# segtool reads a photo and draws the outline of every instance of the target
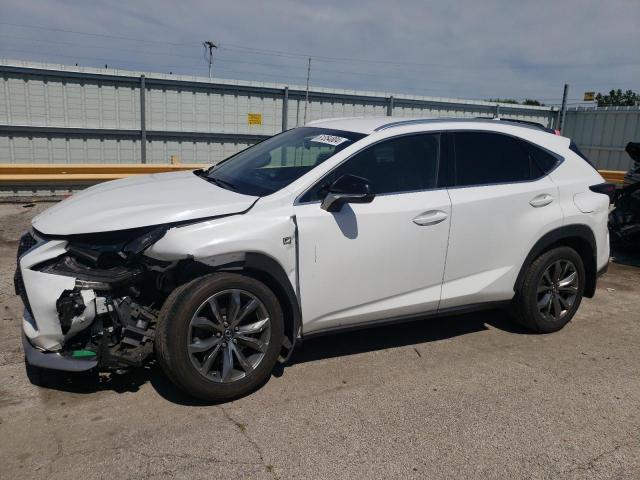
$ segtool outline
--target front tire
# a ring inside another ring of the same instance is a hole
[[[557,247],[542,254],[528,267],[525,273],[523,282],[516,292],[510,309],[510,313],[514,320],[533,331],[540,333],[550,333],[562,329],[574,316],[582,300],[585,282],[585,271],[582,259],[576,251],[569,247]]]
[[[233,273],[216,273],[199,278],[177,288],[166,300],[159,317],[156,335],[156,350],[159,363],[172,382],[191,395],[205,401],[218,402],[228,401],[243,396],[261,386],[269,377],[279,355],[284,334],[284,323],[282,311],[277,298],[267,286],[253,278]]]

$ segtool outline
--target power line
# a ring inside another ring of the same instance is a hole
[[[384,60],[373,60],[357,58],[318,56],[245,46],[233,44],[223,44],[219,49],[246,55],[265,55],[296,60],[303,57],[321,62],[359,62],[384,65],[412,66],[418,68],[409,70],[405,68],[402,70],[417,72],[421,71],[420,67],[431,71],[435,68],[456,69],[499,68],[490,65],[452,65],[429,63],[403,62]],[[19,27],[105,38],[111,38],[120,40],[185,48],[193,46],[197,43],[179,43],[81,31],[6,22],[0,22],[0,25],[7,25]],[[229,63],[266,66],[280,69],[279,75],[274,75],[255,71],[247,72],[223,68],[224,71],[256,76],[272,77],[282,81],[282,67],[294,68],[294,65],[288,65],[223,58],[216,60],[223,64]],[[385,75],[359,71],[339,70],[315,67],[314,71],[321,75],[330,73],[353,76],[357,78],[367,77],[368,79],[375,78],[382,80],[386,83],[395,79]],[[53,54],[59,57],[77,59],[85,59],[130,64],[140,67],[140,62],[128,62],[121,59],[59,54]],[[170,52],[151,52],[147,50],[129,49],[117,48],[118,52],[129,52],[147,55],[157,55],[179,57],[183,59],[192,57]],[[114,49],[103,45],[80,45],[70,42],[27,39],[36,42],[51,44],[69,45],[79,48],[85,48]],[[175,63],[167,68],[196,68],[193,64]],[[560,98],[540,98],[541,102],[559,102]],[[42,55],[41,51],[36,52],[11,48],[15,52],[22,52]],[[441,84],[450,85],[451,81],[442,81],[430,80],[430,84]],[[167,66],[158,64],[141,64],[148,66],[152,69]],[[305,78],[297,75],[286,74],[288,78]],[[210,50],[209,61],[213,64],[213,50]],[[418,91],[417,89],[402,87],[405,91],[409,90]],[[620,63],[618,65],[635,64],[634,61],[629,63]],[[592,84],[585,88],[595,89]],[[426,92],[430,90],[420,89],[420,92]],[[14,39],[23,37],[10,36]],[[542,68],[553,66],[538,66]],[[608,89],[598,89],[604,92]],[[507,65],[500,68],[509,68]]]
[[[101,45],[78,45],[77,43],[69,42],[53,41],[10,36],[13,39],[18,38],[44,44],[67,45],[77,48],[89,49],[93,48],[102,49],[113,49],[113,47]],[[349,75],[385,78],[390,78],[385,75],[379,75],[361,71],[351,71],[320,68],[316,68],[315,71],[331,73],[335,73]],[[137,50],[117,48],[117,52],[138,53],[149,55],[174,56],[173,57],[185,58],[185,54],[179,54],[167,52],[151,52],[147,50]],[[278,68],[282,68],[283,64],[279,64],[260,62],[255,62],[244,60],[235,60],[225,58],[219,61],[226,63],[239,63],[251,65],[255,65],[268,66]],[[449,81],[440,81],[435,83],[449,84]],[[222,47],[221,50],[229,50]],[[26,46],[37,46],[31,44]],[[1,36],[6,34],[0,33]]]
[[[173,71],[180,68],[197,69],[198,58],[193,58],[193,64],[189,63],[164,63],[166,64],[147,63],[135,61],[124,61],[117,58],[99,56],[73,55],[50,52],[49,56],[56,57],[67,58],[75,61],[82,60],[86,60],[114,65],[132,65],[133,69],[145,68],[151,70],[156,69],[161,70],[165,69]],[[253,80],[256,76],[274,79],[275,81],[282,82],[286,79],[301,81],[306,81],[306,76],[297,75],[292,73],[287,73],[271,74],[262,72],[241,70],[223,67],[216,70],[228,74],[235,74],[248,77]],[[397,87],[404,91],[422,95],[438,95],[440,92],[434,89],[419,89],[407,87]],[[50,58],[43,60],[42,51],[14,49],[13,52],[24,53],[38,55],[41,61],[51,61]],[[353,74],[361,77],[376,78],[392,81],[393,78],[368,74],[359,74],[353,71]],[[225,63],[229,62],[236,63],[232,60],[219,59],[216,63]],[[335,82],[327,85],[335,87]],[[313,71],[320,71],[320,69],[316,69]],[[384,90],[385,88],[377,87]],[[458,96],[455,98],[462,98]]]
[[[496,69],[495,65],[485,63],[481,65],[468,66],[452,64],[405,62],[395,60],[369,59],[350,57],[336,57],[320,55],[311,55],[307,53],[288,52],[280,50],[251,47],[229,43],[222,43],[219,47],[226,50],[233,50],[256,55],[265,55],[295,58],[310,58],[319,62],[356,62],[398,66],[403,65],[433,68],[453,68]],[[5,25],[26,28],[93,36],[98,37],[140,42],[179,46],[195,46],[197,42],[180,43],[121,36],[56,28],[6,22],[0,22],[0,25]],[[638,61],[582,64],[534,65],[526,68],[567,68],[628,65],[640,65]]]
[[[394,80],[390,76],[361,71],[352,71],[321,68],[316,67],[314,71],[322,73],[334,73],[342,75],[347,75],[359,77],[376,78],[386,80]],[[264,66],[282,69],[285,65],[273,63],[259,62],[223,58],[216,61],[223,64],[229,63]],[[138,54],[161,56],[165,57],[192,58],[195,57],[187,57],[183,54],[179,54],[167,52],[153,52],[146,50],[135,50],[118,48],[117,51]],[[100,45],[78,45],[71,42],[59,42],[55,41],[33,40],[37,42],[55,45],[68,45],[76,48],[89,49],[93,48],[102,49],[113,49],[111,47]],[[450,81],[440,81],[430,80],[431,84],[438,84],[449,85]],[[66,54],[69,58],[82,58],[81,56],[77,56]],[[29,47],[38,45],[30,44],[21,44]],[[117,59],[109,58],[108,61],[117,62]],[[293,65],[286,65],[289,69]],[[15,51],[25,51],[16,49]],[[8,46],[5,42],[4,47]],[[86,58],[95,58],[93,57],[83,57]]]
[[[77,43],[34,39],[23,37],[15,37],[11,36],[12,39],[18,38],[42,44],[55,45],[66,45],[84,49],[93,49],[91,48],[113,50],[113,47],[101,45],[78,45]],[[147,55],[170,56],[174,57],[185,58],[185,54],[180,54],[168,52],[153,52],[146,50],[137,50],[117,48],[117,52],[136,53]],[[259,62],[224,58],[216,60],[219,62],[266,66],[278,68],[283,68],[282,64]],[[388,76],[373,74],[367,72],[338,70],[321,68],[318,68],[314,71],[362,76],[374,76],[382,78],[388,78]],[[38,45],[30,44],[21,44],[18,46],[31,46],[35,47]],[[7,35],[0,33],[0,36]],[[8,43],[4,43],[5,48]],[[442,83],[450,83],[448,82],[439,82]]]
[[[380,79],[386,82],[395,79],[388,75],[373,73],[361,70],[357,71],[339,70],[319,67],[315,67],[314,71],[319,74],[332,73],[360,78],[364,77]],[[52,41],[11,36],[11,39],[28,40],[42,44],[74,46],[74,48],[89,49],[112,50],[114,47],[102,45],[80,45],[74,42]],[[275,68],[280,70],[285,66],[289,68],[296,68],[292,65],[284,65],[280,63],[259,62],[246,60],[241,60],[225,58],[218,58],[215,62],[223,64],[231,64],[254,65]],[[142,50],[127,48],[117,48],[117,52],[120,52],[167,57],[175,57],[183,59],[187,58],[197,60],[195,57],[191,57],[181,54],[162,51],[156,51]],[[561,98],[536,98],[536,100],[549,103],[554,102],[560,104]],[[433,84],[450,85],[450,81],[429,79],[429,84]],[[589,88],[600,91],[607,91],[611,87],[600,88],[596,88],[591,85],[583,85],[584,88]],[[68,58],[88,58],[93,59],[94,57],[71,55],[66,54]],[[97,58],[100,60],[106,60],[110,62],[117,62],[121,60],[111,58],[105,59]],[[423,89],[420,91],[431,92],[439,92],[434,89]],[[513,98],[516,100],[524,100],[529,97],[527,96]],[[20,52],[36,53],[23,50],[12,50]],[[407,72],[419,72],[423,70],[407,70]],[[38,45],[26,44],[21,44],[29,47]],[[155,68],[155,64],[149,64],[151,68]],[[6,41],[3,45],[6,48],[8,44]],[[8,35],[0,33],[0,37]],[[187,67],[190,65],[181,65]],[[252,72],[253,75],[258,72]]]
[[[18,37],[10,36],[12,40],[16,39],[21,40],[27,40],[32,43],[21,42],[15,46],[20,47],[24,46],[31,47],[39,47],[39,44],[69,46],[74,48],[85,49],[115,50],[118,53],[130,53],[147,55],[170,56],[182,58],[186,58],[184,53],[180,54],[163,51],[154,51],[134,49],[130,47],[124,48],[114,48],[113,46],[101,45],[90,45],[59,41],[33,39],[24,37]],[[7,46],[14,47],[9,42],[3,41],[2,46],[6,48]],[[0,33],[0,37],[7,35]]]
[[[291,53],[275,50],[261,49],[230,44],[223,43],[220,48],[226,50],[238,50],[246,53],[295,58],[312,58],[318,61],[332,61],[351,62],[355,61],[368,63],[389,64],[402,65],[400,64],[411,65],[436,66],[432,65],[409,62],[403,62],[379,60],[373,60],[342,57],[329,57],[325,56]],[[26,28],[90,36],[140,42],[178,46],[192,46],[196,43],[179,43],[113,35],[56,28],[5,22],[0,22],[0,25],[5,25]]]
[[[149,64],[137,62],[128,62],[112,58],[69,55],[54,53],[51,56],[80,60],[78,59],[96,61],[100,63],[110,63],[114,62],[116,65],[121,64],[132,64],[134,68],[142,67],[154,69],[159,69],[164,68],[174,70],[178,68],[184,68],[195,69],[197,66],[197,60],[192,64],[177,63],[169,64]],[[282,73],[278,75],[262,73],[258,73],[258,75],[283,81],[283,77],[302,81],[306,77],[287,74]],[[256,72],[252,72],[221,68],[216,71],[223,71],[229,74],[234,74],[245,75],[251,77],[256,75]],[[42,51],[18,50],[13,50],[17,52],[39,55],[42,59]]]
[[[306,58],[311,57],[313,60],[321,62],[354,62],[371,63],[397,66],[402,65],[427,67],[458,68],[469,68],[469,66],[451,64],[433,63],[407,62],[394,60],[368,59],[349,57],[335,57],[316,55],[311,55],[303,53],[294,53],[282,51],[242,46],[228,43],[223,43],[222,48],[229,50],[233,50],[260,55],[287,56],[301,58]],[[553,69],[562,68],[590,67],[603,66],[640,65],[640,61],[630,61],[626,62],[614,62],[600,63],[578,64],[564,64],[542,65],[538,64],[520,68],[549,68]],[[471,68],[493,69],[497,66],[490,64],[484,63],[480,65],[475,65]]]
[[[150,64],[136,61],[132,62],[123,61],[119,59],[107,57],[98,57],[79,55],[68,55],[56,53],[49,54],[55,57],[69,58],[75,60],[90,60],[102,63],[132,65],[134,69],[144,68],[155,69],[164,69],[175,71],[181,68],[196,69],[198,59],[194,58],[192,63]],[[223,67],[216,70],[224,76],[228,75],[245,76],[254,80],[256,76],[270,78],[283,83],[285,79],[302,81],[306,81],[307,77],[290,73],[271,74],[262,72],[240,70]],[[405,87],[396,87],[401,91],[418,95],[430,95],[443,96],[440,91],[432,89]],[[449,95],[456,98],[465,99],[476,100],[483,97],[491,97],[491,95],[477,95],[473,97],[468,97],[457,95]],[[42,51],[24,50],[14,50],[14,51],[42,56]],[[537,99],[546,102],[560,99]],[[335,87],[335,83],[327,84],[323,82],[326,86]],[[216,62],[234,62],[231,60],[219,60]],[[315,82],[316,86],[321,86],[316,76]],[[527,97],[516,97],[516,101]],[[364,75],[362,76],[372,77],[372,75]],[[390,76],[387,80],[394,80]],[[314,69],[315,72],[321,69]]]
[[[168,64],[151,64],[137,61],[133,62],[117,58],[97,57],[81,55],[73,55],[49,52],[49,56],[76,59],[93,60],[101,62],[111,62],[127,64],[144,65],[154,68],[154,66],[161,67],[169,66]],[[33,54],[40,55],[40,59],[44,55],[42,51],[38,51],[18,49],[12,49],[13,52]],[[172,64],[171,66],[192,67],[196,65],[196,60],[194,60],[194,64]]]
[[[17,27],[34,29],[83,35],[106,38],[118,39],[123,40],[147,43],[161,44],[179,46],[194,45],[194,43],[178,43],[163,41],[121,36],[91,32],[87,32],[57,28],[31,25],[6,22],[0,22],[0,25],[14,26]]]

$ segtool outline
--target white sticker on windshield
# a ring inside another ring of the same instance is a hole
[[[322,134],[310,139],[311,142],[321,143],[336,146],[350,140],[347,138],[336,136],[326,134]]]

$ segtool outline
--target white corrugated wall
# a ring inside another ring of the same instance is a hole
[[[627,143],[631,141],[640,142],[640,107],[604,107],[602,108],[579,108],[568,110],[563,134],[573,139],[587,157],[600,169],[617,170],[628,170],[633,162],[624,150]]]

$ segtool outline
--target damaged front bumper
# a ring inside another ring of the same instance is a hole
[[[98,367],[120,367],[130,365],[140,365],[152,351],[153,329],[156,318],[154,310],[141,305],[133,298],[140,290],[134,285],[142,283],[142,267],[138,265],[127,266],[121,265],[106,268],[88,266],[71,254],[74,246],[62,239],[45,239],[30,231],[21,238],[18,253],[18,265],[14,279],[16,294],[20,295],[25,307],[22,325],[23,329],[23,346],[27,362],[32,365],[45,368],[69,371],[83,371]]]
[[[71,277],[44,273],[31,268],[36,265],[60,256],[66,253],[66,242],[58,240],[46,241],[29,233],[22,237],[18,252],[18,270],[14,278],[16,293],[22,297],[26,314],[23,319],[23,331],[33,345],[43,350],[52,351],[59,351],[64,343],[64,339],[56,308],[56,302],[65,290],[72,290],[75,286],[75,278]]]
[[[64,355],[58,352],[46,352],[35,347],[31,343],[23,331],[22,338],[22,343],[26,361],[31,365],[42,368],[72,372],[79,372],[91,370],[98,366],[98,362],[97,357],[82,359]],[[28,312],[24,315],[29,315]]]

